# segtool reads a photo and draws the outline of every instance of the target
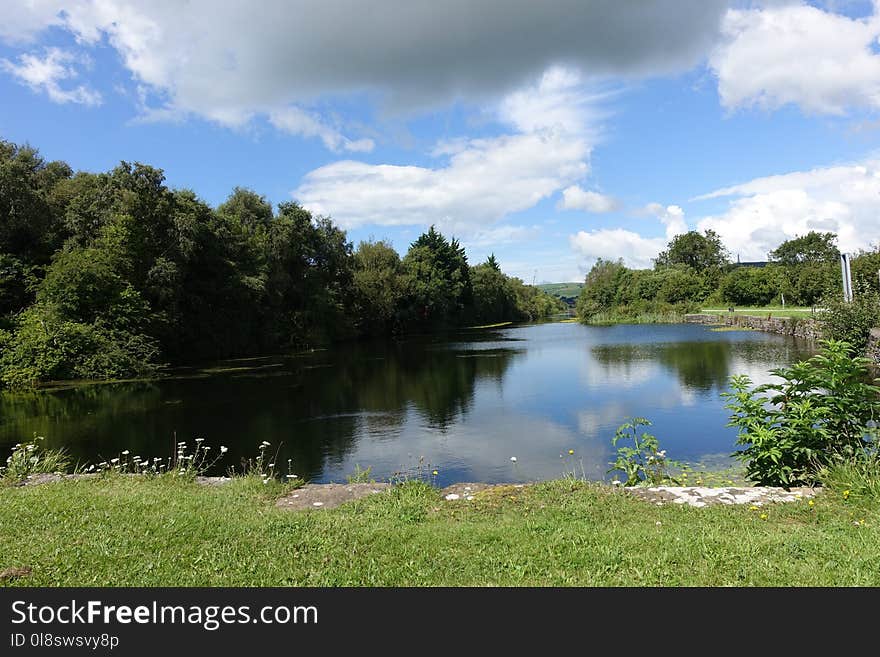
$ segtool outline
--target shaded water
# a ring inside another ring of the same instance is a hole
[[[715,332],[701,325],[624,325],[597,327],[568,323],[549,323],[376,344],[353,344],[288,356],[228,361],[212,367],[175,370],[170,378],[155,381],[74,386],[29,394],[0,396],[0,454],[7,454],[13,444],[36,434],[45,436],[47,446],[65,447],[75,459],[92,462],[111,458],[126,449],[143,457],[169,456],[174,442],[205,438],[205,444],[230,448],[215,474],[256,455],[259,442],[268,440],[281,470],[291,458],[295,474],[317,482],[344,481],[358,467],[371,467],[375,479],[386,479],[396,473],[438,470],[438,485],[461,481],[523,481],[552,478],[571,472],[593,479],[603,479],[612,457],[611,440],[618,426],[632,416],[646,417],[672,460],[726,464],[735,446],[735,430],[725,426],[728,415],[720,395],[732,374],[747,373],[756,383],[769,381],[769,370],[810,356],[813,344],[762,332]]]

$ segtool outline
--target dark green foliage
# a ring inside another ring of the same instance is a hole
[[[671,265],[685,265],[700,273],[711,268],[719,268],[728,262],[728,254],[719,237],[713,230],[708,230],[702,235],[696,231],[691,231],[675,236],[669,243],[666,250],[660,253],[655,260],[655,266],[659,268]]]
[[[448,240],[433,227],[414,242],[403,261],[387,243],[363,243],[355,254],[346,234],[325,217],[315,216],[295,202],[281,203],[276,212],[265,198],[250,190],[236,187],[224,203],[214,210],[190,191],[168,189],[161,169],[125,161],[108,173],[74,173],[62,162],[45,162],[33,148],[0,142],[0,382],[13,387],[66,378],[117,378],[151,373],[165,360],[176,363],[265,353],[362,335],[382,336],[405,331],[461,326],[478,318],[486,323],[544,317],[561,309],[559,301],[502,273],[494,257],[472,270],[457,239]],[[477,281],[476,298],[471,272]]]
[[[811,231],[805,235],[786,241],[770,253],[770,259],[785,265],[792,265],[808,263],[836,263],[840,255],[836,242],[837,236],[833,233],[822,233]]]
[[[734,455],[746,464],[748,477],[759,484],[790,486],[814,483],[822,467],[839,457],[850,458],[864,450],[876,448],[877,422],[880,417],[880,388],[868,384],[868,359],[852,356],[852,345],[842,341],[824,340],[822,353],[788,368],[781,368],[771,371],[781,382],[753,387],[748,376],[738,375],[731,378],[732,392],[722,394],[728,401],[726,407],[733,412],[729,426],[736,426],[739,430],[738,444],[746,447]]]
[[[354,254],[354,267],[353,278],[354,292],[358,306],[356,310],[360,331],[367,335],[386,335],[398,329],[400,320],[398,316],[400,304],[405,291],[405,284],[401,260],[398,254],[388,242],[361,242]]]
[[[876,250],[872,252],[862,252],[852,259],[851,266],[854,287],[858,290],[865,292],[874,292],[880,294],[880,250]]]
[[[697,303],[706,297],[705,278],[687,266],[677,265],[657,270],[629,270],[622,262],[599,259],[588,274],[576,305],[577,314],[582,321],[625,321],[632,318],[642,321],[653,316],[658,321],[698,310]]]
[[[412,321],[425,326],[441,327],[453,324],[463,317],[465,309],[472,303],[473,295],[470,271],[464,251],[456,239],[448,240],[432,227],[413,242],[402,262],[406,278],[407,302],[413,313]]]
[[[576,307],[578,316],[584,320],[588,320],[598,314],[609,310],[614,306],[620,303],[620,296],[628,271],[622,260],[612,261],[599,258],[585,278],[585,285],[578,299]]]
[[[871,328],[880,325],[880,295],[863,285],[859,285],[854,292],[853,302],[846,302],[838,295],[825,300],[823,304],[825,309],[819,314],[819,318],[822,323],[823,332],[826,338],[845,341],[850,344],[855,353],[862,353],[867,344]]]
[[[726,274],[720,281],[719,292],[723,300],[734,305],[747,306],[762,306],[779,299],[781,293],[784,293],[783,282],[776,267],[738,267]]]
[[[509,282],[509,278],[503,274],[493,256],[486,262],[471,268],[470,276],[472,284],[473,296],[473,321],[479,324],[501,321],[508,321],[521,319],[518,312],[516,290]]]

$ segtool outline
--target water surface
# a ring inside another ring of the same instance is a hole
[[[222,444],[230,449],[215,475],[256,454],[259,442],[267,440],[282,472],[291,458],[294,473],[316,482],[343,481],[359,467],[371,467],[373,478],[386,479],[394,474],[438,471],[437,485],[461,481],[525,481],[552,478],[571,472],[592,479],[604,479],[612,456],[611,440],[619,424],[634,416],[646,417],[671,459],[724,465],[735,448],[735,430],[725,426],[729,416],[718,393],[727,389],[729,375],[743,373],[757,382],[769,381],[768,370],[808,357],[814,350],[812,343],[755,331],[714,332],[701,325],[624,325],[597,327],[568,323],[549,323],[382,343],[352,344],[287,356],[227,361],[206,368],[176,369],[170,378],[155,381],[73,386],[21,395],[0,395],[0,454],[7,454],[11,445],[37,433],[51,446],[64,446],[77,460],[89,462],[112,458],[126,449],[143,457],[168,456],[175,442],[202,439],[216,451]]]

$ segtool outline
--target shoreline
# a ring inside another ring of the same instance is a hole
[[[788,489],[782,487],[737,485],[719,486],[666,485],[617,487],[609,483],[595,481],[586,483],[626,493],[655,505],[682,504],[698,508],[713,505],[752,505],[761,506],[768,503],[800,501],[813,498],[821,491],[820,487],[792,487]],[[342,483],[306,483],[293,488],[276,499],[275,506],[295,511],[316,510],[329,510],[370,495],[380,494],[409,482],[396,483],[371,481]],[[528,483],[505,483],[457,482],[444,487],[428,486],[438,492],[444,502],[472,502],[482,494],[515,491],[565,479],[527,482]],[[25,481],[10,484],[10,488],[23,488],[74,481],[101,480],[109,475],[87,473],[83,474],[47,474],[29,475]],[[202,486],[221,486],[231,482],[237,477],[215,476],[197,476],[191,480]],[[154,480],[158,477],[129,473],[111,473],[109,477],[135,477],[145,480]]]

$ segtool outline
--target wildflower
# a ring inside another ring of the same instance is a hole
[[[225,454],[228,450],[228,448],[224,446],[221,446],[220,448],[220,452],[221,454]]]
[[[266,447],[270,446],[270,443],[267,441],[262,441],[260,445],[260,447]]]
[[[199,438],[195,439],[195,442],[200,443],[204,441],[204,438]]]
[[[755,505],[751,505],[748,510],[755,511],[759,510],[759,507]]]
[[[113,458],[112,460],[111,458],[111,463],[115,464],[119,462],[119,458]]]
[[[285,476],[289,479],[294,479],[298,478],[298,475],[294,474],[289,474]]]
[[[127,455],[131,452],[129,450],[125,450],[120,453],[124,456]]]
[[[814,502],[812,499],[808,501],[808,505],[810,508],[814,507]]]
[[[663,457],[665,457],[666,453],[666,450],[659,450],[661,451],[657,452],[658,456]]]
[[[432,471],[432,475],[436,476],[440,473],[436,469]]]
[[[517,462],[517,458],[516,456],[512,456],[511,458],[510,456],[510,461],[513,462]]]
[[[618,486],[622,485],[622,483],[619,479],[615,479],[611,481],[611,484],[614,486]]]
[[[844,499],[848,499],[849,495],[850,495],[851,491],[847,489],[848,490],[844,490],[843,493]]]
[[[573,455],[574,454],[574,450],[573,449],[569,449],[568,452],[569,455]]]
[[[273,462],[274,463],[269,463],[268,466],[269,468],[273,468],[275,467],[275,463]]]
[[[760,517],[762,520],[766,520],[768,517],[766,513],[762,513],[760,516]]]
[[[656,521],[655,524],[657,526],[662,526],[662,522],[660,521]]]

